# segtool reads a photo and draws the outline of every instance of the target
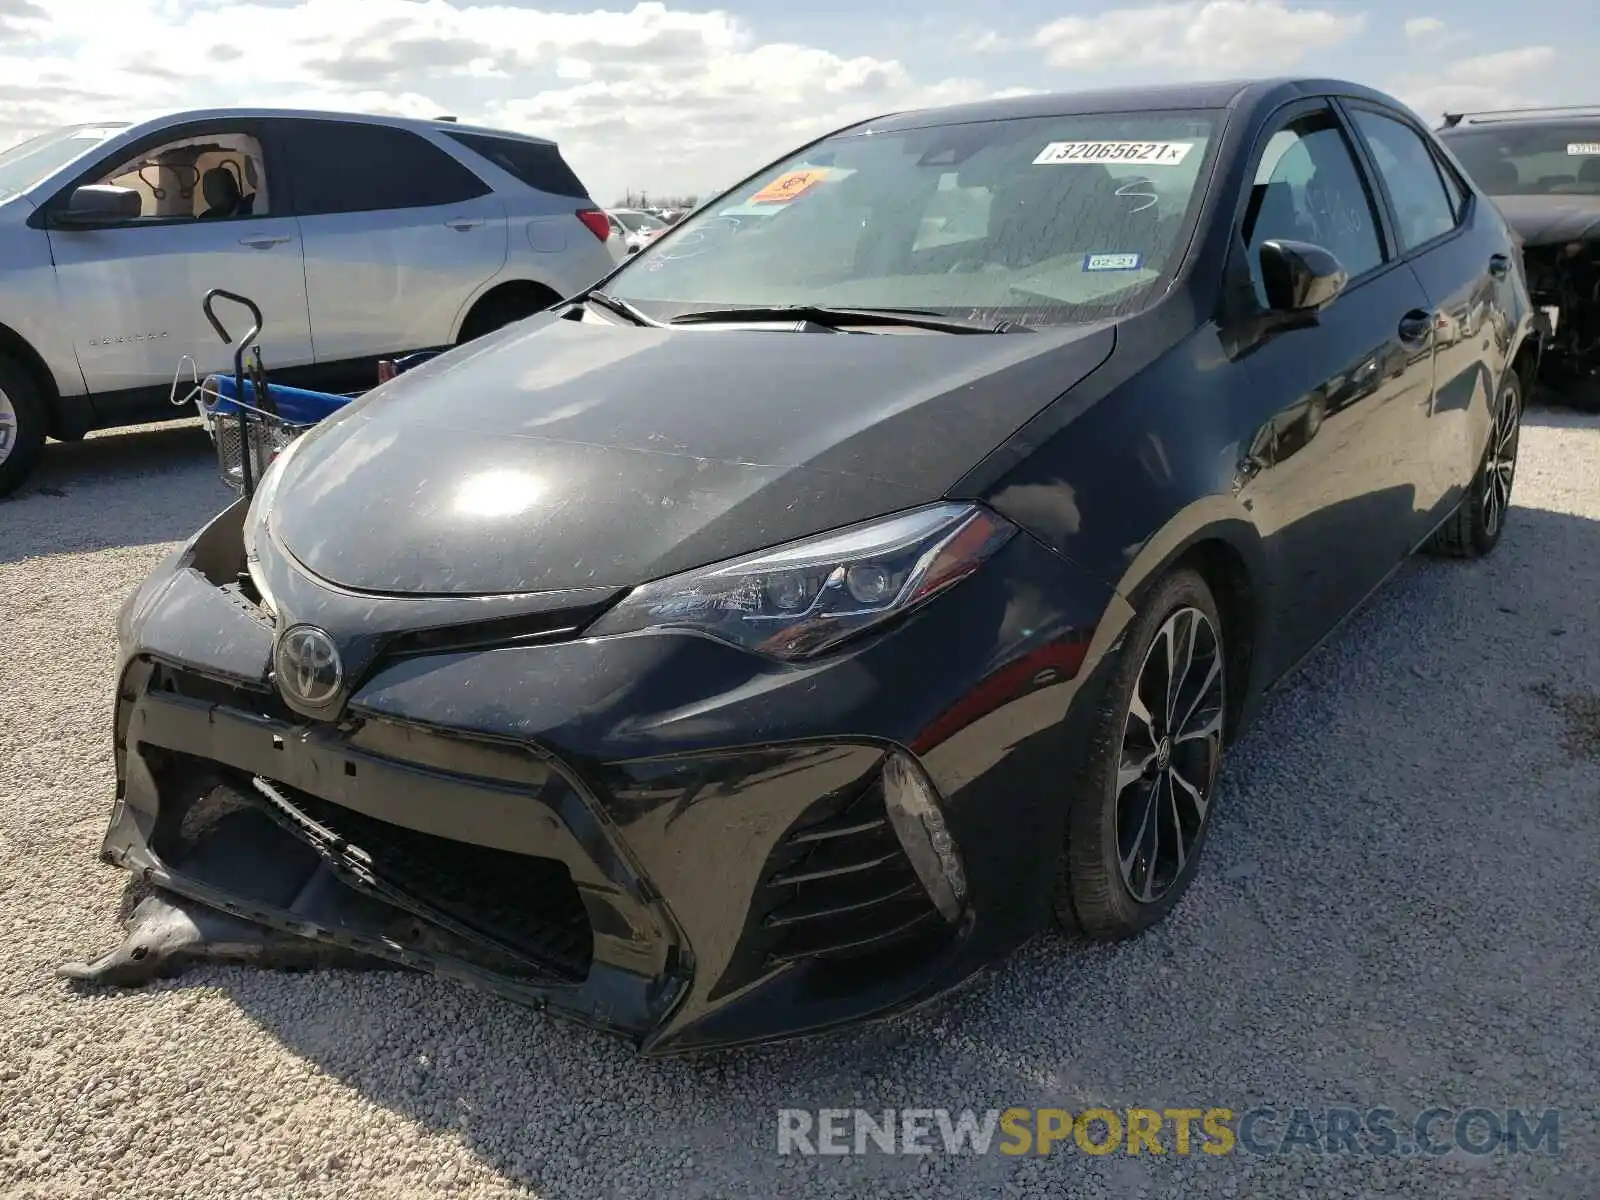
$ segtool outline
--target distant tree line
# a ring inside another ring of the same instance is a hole
[[[694,194],[652,194],[645,191],[636,191],[629,189],[623,198],[614,203],[613,207],[636,209],[654,207],[669,209],[692,209],[698,204],[698,196]]]

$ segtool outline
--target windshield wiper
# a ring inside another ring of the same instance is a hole
[[[594,303],[641,326],[662,327],[660,322],[654,321],[629,302],[601,291],[591,290],[582,297],[583,300]]]
[[[859,308],[797,304],[789,305],[730,307],[685,313],[673,318],[669,324],[703,324],[750,320],[792,319],[829,327],[836,327],[850,324],[911,327],[961,334],[981,334],[1031,331],[1027,326],[1008,321],[990,322],[970,321],[925,310],[908,308]]]

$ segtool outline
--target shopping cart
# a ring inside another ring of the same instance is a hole
[[[201,302],[207,319],[224,343],[234,346],[233,376],[210,374],[201,381],[190,359],[192,390],[180,399],[177,392],[184,368],[181,361],[171,394],[172,403],[181,406],[193,400],[216,451],[221,477],[230,488],[247,497],[252,495],[256,485],[274,458],[296,438],[361,394],[320,392],[268,382],[259,346],[254,343],[264,325],[261,310],[251,299],[223,289],[211,289]],[[246,307],[254,322],[237,344],[216,314],[213,301],[223,298]],[[378,362],[380,384],[442,353],[440,348]]]

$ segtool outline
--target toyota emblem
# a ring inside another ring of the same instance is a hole
[[[289,628],[279,639],[275,650],[274,663],[279,687],[286,699],[305,707],[322,707],[334,699],[339,693],[343,683],[343,670],[340,656],[331,636],[318,628],[302,625]]]

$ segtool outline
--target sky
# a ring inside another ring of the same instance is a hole
[[[1600,29],[1589,0],[1520,0],[1512,14],[1502,0],[1416,0],[1404,6],[1359,0],[1120,0],[1113,6],[1031,0],[982,5],[970,0],[798,0],[733,0],[716,6],[670,1],[605,6],[556,0],[0,0],[0,146],[66,122],[138,119],[177,109],[233,104],[308,107],[429,117],[440,115],[552,137],[601,203],[612,203],[625,189],[710,194],[827,130],[883,112],[1029,91],[1062,91],[1124,83],[1305,73],[1351,79],[1389,91],[1432,122],[1446,108],[1600,102],[1600,84],[1586,83],[1600,57]]]

